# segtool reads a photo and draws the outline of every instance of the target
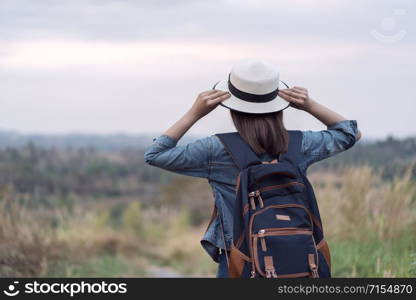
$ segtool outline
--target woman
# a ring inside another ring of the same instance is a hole
[[[216,84],[212,90],[205,91],[199,94],[192,107],[172,126],[156,139],[145,153],[145,161],[149,164],[184,175],[207,178],[214,194],[217,213],[211,220],[201,243],[213,260],[219,263],[217,277],[227,277],[227,266],[225,250],[229,251],[232,240],[232,207],[225,204],[232,202],[235,196],[236,182],[239,170],[218,138],[214,135],[201,139],[183,146],[176,146],[179,139],[200,119],[220,105],[230,109],[232,120],[238,132],[259,157],[263,161],[270,161],[277,158],[288,150],[288,134],[283,123],[283,110],[288,107],[304,111],[315,117],[327,126],[327,130],[317,131],[302,131],[302,145],[300,150],[304,155],[297,165],[304,174],[311,164],[346,150],[354,145],[361,136],[356,120],[349,120],[310,98],[306,89],[301,87],[285,88],[285,84],[279,80],[279,74],[275,66],[265,61],[254,59],[246,59],[237,63],[232,69],[227,79]]]

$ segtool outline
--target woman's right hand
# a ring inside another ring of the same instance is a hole
[[[214,90],[208,90],[199,94],[193,105],[189,111],[192,116],[198,120],[210,112],[214,109],[223,101],[229,98],[231,95],[228,91]]]
[[[296,87],[280,90],[278,94],[281,97],[287,101],[290,102],[290,106],[295,108],[298,109],[307,111],[310,107],[310,106],[313,101],[309,96],[308,94],[308,90],[302,87],[300,87],[294,86]]]

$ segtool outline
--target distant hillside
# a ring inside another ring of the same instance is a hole
[[[59,134],[26,134],[13,131],[0,130],[0,149],[11,148],[20,148],[30,143],[42,148],[53,148],[62,149],[71,148],[75,149],[84,148],[93,148],[97,150],[114,151],[126,149],[143,149],[149,146],[152,142],[153,138],[158,136],[162,133],[148,134],[83,134],[79,133]],[[179,144],[186,144],[204,136],[192,135],[186,134],[179,142]],[[362,144],[378,142],[377,140],[371,139],[367,139],[359,142]]]
[[[390,136],[383,139],[376,140],[372,139],[365,139],[361,140],[351,149],[335,156],[312,165],[311,170],[326,169],[332,169],[348,165],[357,165],[368,164],[374,167],[382,167],[388,169],[384,175],[389,178],[394,174],[401,173],[410,162],[416,161],[416,137],[405,138],[401,139]],[[89,148],[100,151],[116,152],[127,149],[133,149],[142,150],[149,146],[152,142],[153,137],[157,137],[159,134],[139,135],[115,134],[108,135],[88,134],[43,135],[41,134],[23,134],[10,131],[0,131],[0,149],[13,148],[21,148],[30,143],[39,148],[74,149]],[[180,140],[179,144],[185,144],[201,137],[187,135]]]
[[[142,194],[151,194],[157,189],[159,184],[168,182],[173,178],[173,174],[144,164],[143,150],[151,144],[153,136],[115,135],[83,135],[75,134],[58,136],[17,134],[12,132],[0,132],[0,190],[5,187],[23,194],[36,194],[40,201],[47,196],[57,194],[67,196],[71,195],[120,196]],[[328,170],[350,166],[360,166],[364,164],[383,169],[382,177],[389,179],[396,175],[400,176],[407,167],[413,163],[413,175],[416,180],[416,138],[397,139],[389,137],[385,139],[373,142],[361,141],[351,149],[312,165],[309,172],[316,170]],[[186,143],[197,137],[191,136],[180,141]]]
[[[370,142],[364,142],[360,141],[353,147],[344,152],[322,161],[312,166],[313,170],[324,169],[331,169],[341,167],[346,165],[357,166],[365,164],[370,165],[376,168],[384,168],[383,176],[386,178],[391,179],[394,174],[401,174],[405,168],[416,162],[416,137],[412,137],[400,139],[390,136],[382,140],[378,140]],[[413,164],[413,175],[416,179],[416,166]]]
[[[43,148],[52,148],[52,147],[60,149],[71,148],[77,149],[82,148],[93,148],[97,150],[112,151],[127,149],[143,149],[150,145],[153,138],[158,136],[157,134],[153,135],[139,135],[117,134],[102,135],[96,134],[66,134],[58,135],[36,134],[23,134],[10,131],[0,131],[0,149],[11,148],[20,148],[30,143]],[[183,137],[185,138],[179,142],[183,143],[196,138],[194,137]]]

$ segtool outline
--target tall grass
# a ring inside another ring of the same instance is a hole
[[[39,276],[45,273],[53,263],[59,256],[59,250],[60,244],[53,233],[50,229],[41,225],[41,222],[36,222],[35,217],[32,213],[14,202],[8,197],[6,190],[1,190],[0,215],[0,276],[14,277],[17,276]]]
[[[411,178],[411,165],[402,178],[397,177],[390,181],[382,181],[381,172],[376,172],[368,166],[345,168],[336,173],[326,173],[316,172],[310,176],[320,207],[326,236],[329,241],[334,259],[334,275],[341,276],[378,276],[382,277],[403,276],[411,276],[416,252],[416,184]]]
[[[53,215],[55,222],[45,222],[45,218],[39,218],[39,212],[28,209],[3,192],[0,203],[0,277],[38,276],[86,276],[158,276],[158,270],[154,275],[151,271],[155,265],[163,268],[176,269],[175,273],[203,276],[211,275],[216,267],[204,253],[198,242],[204,228],[191,226],[191,216],[189,210],[165,205],[143,209],[141,203],[133,200],[122,209],[120,225],[115,226],[111,216],[111,207],[98,207],[94,210],[86,209],[80,205],[71,211],[61,210],[49,211],[46,215]]]
[[[208,184],[198,179],[180,177],[178,181],[162,187],[161,193],[152,199],[158,205],[144,204],[137,197],[120,204],[85,206],[80,198],[70,210],[63,208],[50,208],[46,210],[34,210],[18,204],[12,191],[5,189],[0,194],[0,276],[159,276],[160,272],[154,271],[154,266],[168,269],[185,276],[215,276],[216,266],[198,243],[206,227],[213,203],[211,191]],[[326,237],[331,249],[334,276],[373,276],[377,277],[416,276],[416,185],[411,179],[410,172],[391,181],[383,181],[380,174],[367,166],[340,169],[335,172],[310,172],[309,177],[314,187],[320,208]]]

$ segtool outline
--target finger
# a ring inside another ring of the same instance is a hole
[[[281,93],[287,95],[288,95],[295,98],[302,99],[306,96],[305,95],[303,92],[301,92],[291,89],[287,89],[285,90],[279,91],[279,95]]]
[[[209,101],[218,100],[216,99],[221,98],[225,97],[227,98],[232,95],[228,92],[223,92],[212,96],[209,100]]]
[[[289,96],[291,95],[282,94],[281,97],[287,101],[291,103],[302,105],[303,103],[303,101],[296,98]]]
[[[284,99],[288,101],[289,101],[290,97],[288,94],[283,93],[282,94],[280,90],[279,92],[279,96]]]
[[[207,101],[208,100],[212,100],[220,96],[228,94],[229,93],[225,91],[221,91],[217,90],[216,92],[206,96],[205,95]]]
[[[201,96],[201,100],[203,101],[207,101],[213,98],[215,98],[218,93],[218,91],[214,91],[214,92],[206,94]]]
[[[229,91],[219,90],[213,90],[220,93],[229,93]]]
[[[300,90],[298,89],[292,88],[289,88],[285,89],[279,90],[279,92],[300,92]]]
[[[213,105],[219,104],[221,102],[231,97],[231,94],[227,93],[225,94],[224,94],[215,98],[216,99],[207,100],[208,104]]]
[[[283,92],[293,97],[302,99],[303,98],[304,98],[306,94],[305,93],[304,91],[301,91],[293,89],[289,89]]]
[[[307,94],[307,90],[303,89],[295,88],[293,88],[293,91],[303,94]]]
[[[305,95],[305,97],[308,93],[308,91],[306,89],[297,87],[294,87],[293,90],[297,92]]]
[[[298,90],[307,91],[307,89],[302,87],[296,86],[293,87],[293,88]]]
[[[292,97],[290,97],[288,101],[289,102],[291,103],[289,104],[296,104],[294,105],[302,106],[303,104],[303,102],[302,101]]]

